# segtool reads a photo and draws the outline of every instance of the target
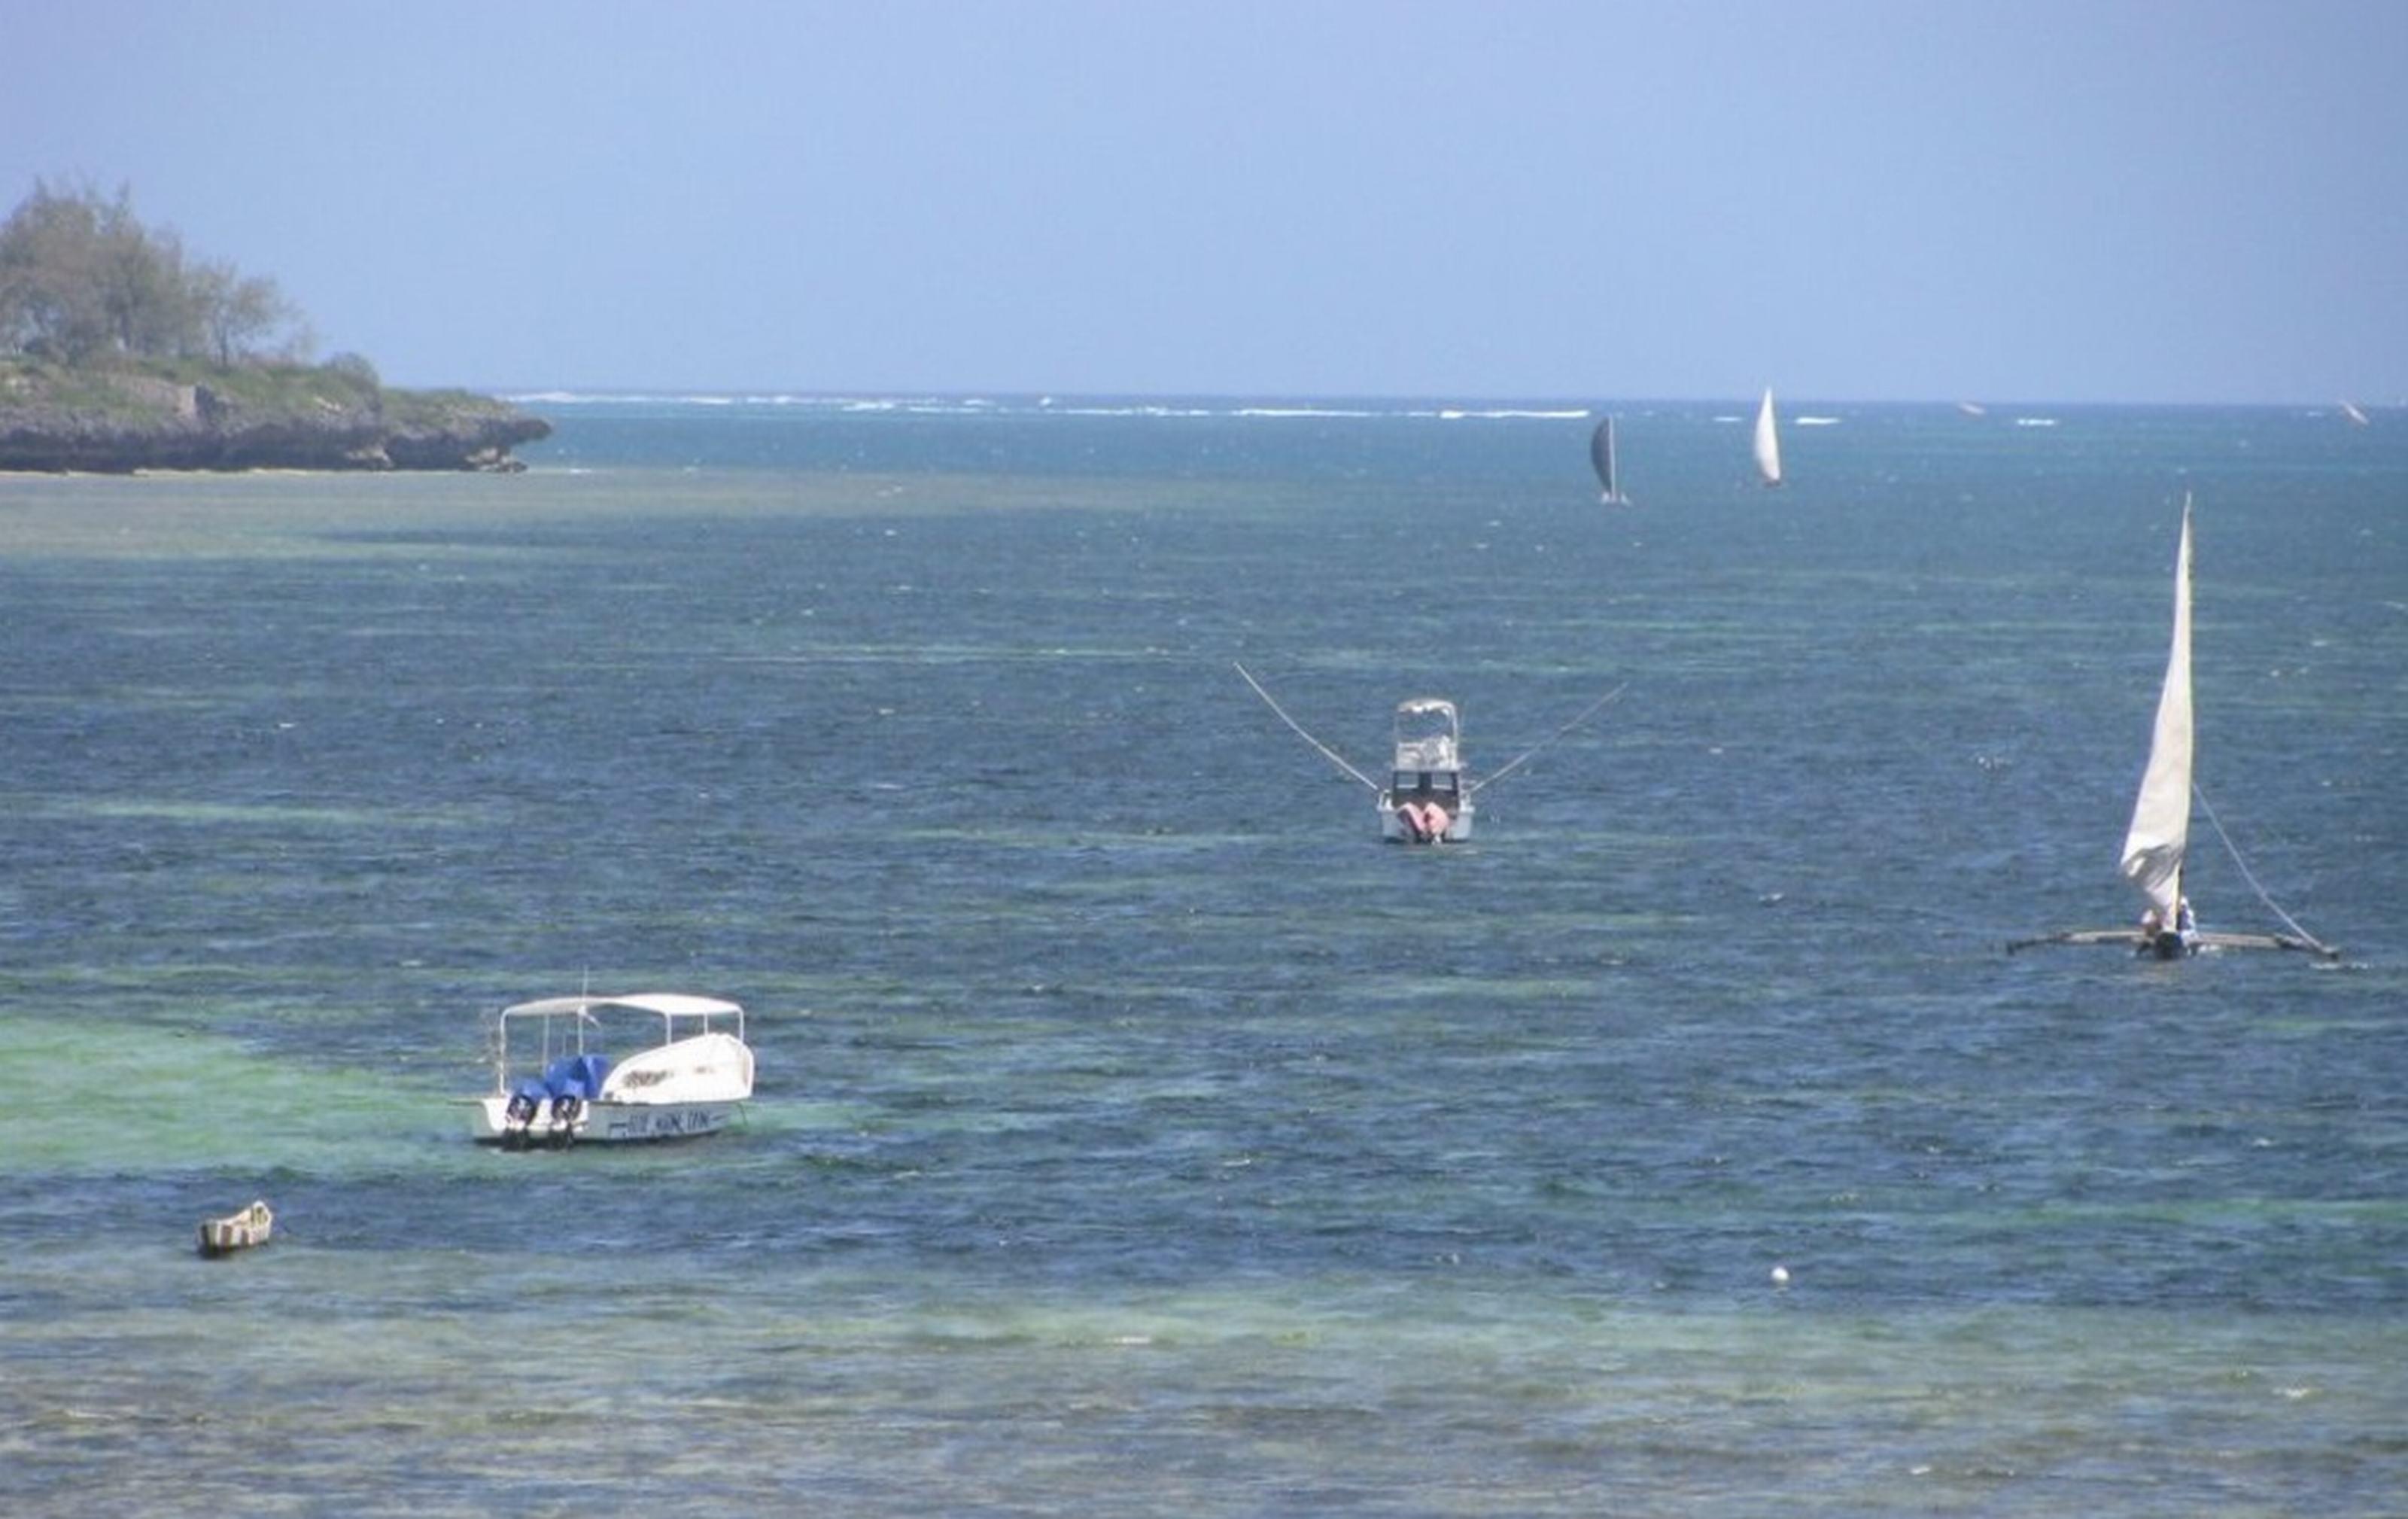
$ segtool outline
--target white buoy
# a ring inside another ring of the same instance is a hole
[[[1790,1280],[1790,1273],[1784,1265],[1775,1264],[1770,1270],[1770,1281],[1777,1287],[1786,1287]]]

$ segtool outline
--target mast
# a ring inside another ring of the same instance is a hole
[[[2176,562],[2173,628],[2164,679],[2155,719],[2151,749],[2122,853],[2121,870],[2157,910],[2161,921],[2172,925],[2179,904],[2191,804],[2194,732],[2191,662],[2191,501],[2186,493]]]

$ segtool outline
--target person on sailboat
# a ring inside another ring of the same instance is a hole
[[[2186,938],[2196,933],[2196,923],[2191,905],[2186,896],[2178,897],[2175,919],[2175,932]]]

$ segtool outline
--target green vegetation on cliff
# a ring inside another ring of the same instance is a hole
[[[226,263],[189,260],[173,230],[145,227],[133,213],[129,195],[54,190],[42,182],[0,226],[0,470],[124,471],[144,469],[515,469],[509,449],[550,434],[550,425],[499,401],[461,391],[412,391],[385,388],[370,362],[351,354],[308,365],[308,327],[271,281],[244,275]]]

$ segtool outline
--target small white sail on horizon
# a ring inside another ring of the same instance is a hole
[[[2164,924],[2175,924],[2182,897],[2182,876],[2191,809],[2194,731],[2191,665],[2191,501],[2186,494],[2177,552],[2173,623],[2171,645],[2153,730],[2152,745],[2121,856],[2120,872],[2143,893]]]
[[[1783,479],[1777,427],[1772,392],[1769,386],[1764,392],[1755,424],[1753,442],[1754,458],[1763,484],[1768,486],[1779,485]]]

